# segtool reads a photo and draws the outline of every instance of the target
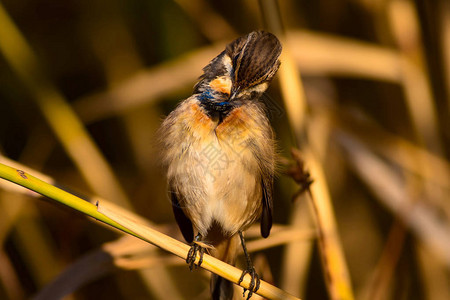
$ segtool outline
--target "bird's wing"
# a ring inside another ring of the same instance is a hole
[[[172,205],[173,210],[176,221],[181,231],[184,238],[188,243],[192,243],[194,238],[194,235],[193,228],[191,220],[187,217],[181,207],[175,191],[171,188],[170,189],[170,190]]]
[[[269,236],[272,225],[273,200],[272,198],[273,188],[273,177],[269,175],[268,177],[267,175],[262,177],[261,183],[262,189],[262,202],[263,206],[260,224],[261,226],[261,234],[265,239]]]

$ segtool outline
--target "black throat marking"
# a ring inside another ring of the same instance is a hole
[[[219,125],[226,116],[230,113],[232,109],[237,106],[231,102],[227,101],[214,101],[216,99],[210,90],[206,90],[198,96],[200,104],[204,109],[206,113],[210,118],[214,120],[218,120]]]

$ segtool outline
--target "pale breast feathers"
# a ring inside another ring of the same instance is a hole
[[[252,223],[258,218],[261,212],[263,193],[261,186],[266,174],[273,174],[274,166],[274,144],[272,130],[268,121],[264,114],[260,103],[249,102],[232,110],[221,123],[212,120],[204,111],[195,97],[191,97],[180,104],[166,119],[162,125],[159,133],[164,153],[162,159],[167,171],[168,179],[173,193],[176,193],[181,206],[189,205],[189,209],[182,209],[200,231],[206,231],[214,220],[223,224],[224,229],[234,233]],[[195,216],[202,215],[201,219]]]

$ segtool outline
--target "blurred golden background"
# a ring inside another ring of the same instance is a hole
[[[188,97],[203,67],[236,37],[257,29],[265,29],[278,35],[283,44],[282,68],[264,98],[277,136],[281,160],[275,191],[275,226],[270,239],[261,240],[256,227],[249,230],[249,246],[258,271],[265,280],[303,299],[450,299],[450,2],[443,0],[256,1],[207,1],[203,0],[149,1],[59,1],[51,0],[23,1],[3,0],[0,4],[0,163],[20,167],[48,182],[85,195],[102,197],[150,220],[153,227],[182,240],[173,218],[164,178],[158,164],[154,135],[161,121],[179,101]],[[0,180],[0,299],[58,299],[62,297],[69,299],[209,299],[208,273],[200,270],[191,273],[183,261],[130,237],[123,237],[78,213]],[[311,193],[298,193],[299,185],[286,174],[287,167],[303,161],[312,178]],[[300,149],[291,156],[292,146]]]

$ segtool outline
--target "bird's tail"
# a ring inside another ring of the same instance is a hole
[[[214,247],[211,251],[211,255],[229,264],[234,265],[236,260],[237,253],[239,246],[240,240],[238,235],[235,235],[229,239],[223,241]],[[212,274],[210,284],[211,295],[213,300],[231,300],[233,297],[233,283],[215,274]]]

